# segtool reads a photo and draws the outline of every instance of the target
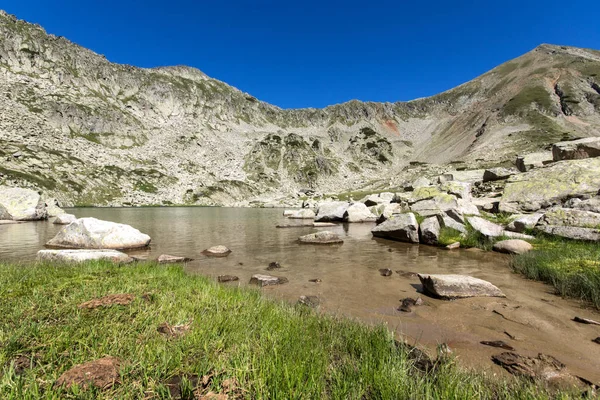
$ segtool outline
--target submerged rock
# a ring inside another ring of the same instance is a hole
[[[191,261],[193,259],[186,257],[169,255],[165,254],[161,254],[157,259],[158,264],[177,263],[183,263]]]
[[[393,271],[391,269],[387,268],[382,268],[384,269],[379,269],[379,272],[381,276],[388,277],[392,275]]]
[[[347,222],[374,222],[377,220],[377,216],[372,213],[365,204],[361,203],[355,203],[346,209],[344,216],[344,220]]]
[[[515,349],[511,346],[505,342],[501,340],[497,340],[495,341],[481,341],[480,343],[487,346],[505,349],[506,350],[514,351]]]
[[[53,222],[53,224],[65,225],[69,225],[77,219],[75,215],[64,213],[66,214],[61,214],[56,217]]]
[[[419,243],[419,226],[415,216],[413,213],[407,213],[405,214],[395,214],[389,219],[371,230],[373,236],[378,237],[412,243]]]
[[[493,245],[493,250],[498,252],[517,255],[525,253],[533,249],[533,246],[529,243],[523,240],[517,239],[511,239],[509,240],[505,240],[497,242]]]
[[[324,202],[319,205],[318,211],[314,221],[318,222],[322,222],[343,221],[346,211],[350,205],[348,202]]]
[[[40,220],[48,219],[48,215],[45,203],[37,192],[29,189],[16,188],[1,186],[0,189],[0,205],[11,217],[10,219],[17,221]]]
[[[37,261],[60,262],[65,262],[69,263],[76,262],[81,262],[97,260],[105,260],[117,263],[128,263],[134,261],[127,254],[114,250],[89,250],[78,249],[76,250],[41,250],[37,252]]]
[[[280,263],[278,262],[270,262],[266,270],[271,271],[271,270],[280,269],[281,267]]]
[[[61,230],[54,238],[47,242],[47,246],[55,247],[97,249],[127,249],[145,247],[149,245],[151,238],[147,235],[128,225],[99,220],[94,218],[81,218],[73,222]]]
[[[328,231],[322,231],[316,233],[305,235],[298,238],[299,242],[303,243],[316,244],[330,244],[343,243],[343,241],[338,234]]]
[[[501,290],[489,282],[469,276],[462,275],[442,274],[435,275],[421,274],[417,274],[423,286],[424,291],[436,297],[452,299],[453,298],[482,297],[506,297]]]
[[[209,248],[202,251],[202,255],[203,254],[210,257],[224,257],[228,256],[231,252],[231,250],[225,246],[221,245],[217,245]]]
[[[399,308],[398,307],[398,311],[407,312],[412,312],[414,306],[419,306],[423,304],[422,298],[418,297],[417,298],[417,299],[410,298],[406,298],[402,300],[401,299],[401,304]]]
[[[288,279],[284,277],[279,277],[261,274],[257,274],[252,276],[249,283],[257,285],[261,287],[272,285],[276,285],[286,283],[288,282]]]

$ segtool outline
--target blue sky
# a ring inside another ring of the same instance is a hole
[[[452,2],[448,1],[281,1],[105,0],[0,0],[0,8],[23,19],[40,24],[50,33],[62,36],[104,55],[111,61],[145,67],[168,65],[189,65],[268,102],[284,108],[321,107],[354,99],[369,101],[398,101],[433,95],[467,81],[503,62],[520,55],[543,43],[559,44],[600,49],[600,1],[506,0],[501,2],[473,1]]]

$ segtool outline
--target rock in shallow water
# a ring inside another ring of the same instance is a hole
[[[202,251],[202,254],[212,257],[224,257],[228,256],[231,252],[231,250],[227,248],[228,247],[221,245],[217,245],[219,246],[214,246],[209,248]]]
[[[344,220],[347,222],[374,222],[377,220],[377,216],[371,212],[365,204],[361,203],[355,203],[349,206],[344,214]]]
[[[307,219],[314,220],[315,216],[314,210],[310,209],[302,209],[296,211],[289,215],[288,216],[289,219]]]
[[[48,218],[48,215],[45,203],[37,192],[29,189],[6,187],[2,186],[0,189],[0,204],[11,217],[10,219],[17,221],[38,220],[43,220]]]
[[[176,256],[164,254],[162,254],[157,258],[157,262],[160,264],[175,263],[183,263],[188,262],[193,260],[190,258],[180,256]]]
[[[61,214],[56,217],[53,222],[53,224],[65,225],[69,225],[77,219],[75,215],[64,213],[66,214]]]
[[[316,233],[305,235],[298,238],[299,242],[303,243],[314,244],[332,244],[343,243],[343,240],[335,233],[328,231],[322,231]]]
[[[90,261],[97,260],[105,260],[117,263],[128,263],[134,261],[127,254],[114,250],[86,250],[79,249],[75,250],[41,250],[37,252],[37,261],[60,262],[65,262],[69,263]]]
[[[279,277],[267,275],[260,274],[256,274],[251,277],[250,284],[254,284],[262,287],[272,285],[276,285],[286,283],[288,282],[288,279],[284,277]]]
[[[529,243],[523,240],[517,239],[512,239],[508,240],[505,240],[497,242],[493,245],[493,250],[498,252],[517,255],[519,254],[523,254],[533,249],[533,246]]]
[[[501,290],[489,282],[469,276],[462,275],[444,274],[433,275],[421,274],[417,274],[423,286],[423,290],[427,293],[436,297],[451,299],[454,298],[480,297],[506,297]]]
[[[350,205],[348,202],[325,202],[320,204],[315,219],[316,222],[322,222],[343,221],[344,215],[346,211]]]
[[[374,237],[378,237],[412,243],[419,243],[419,226],[415,216],[413,213],[408,213],[404,214],[394,214],[389,219],[377,226],[371,231]]]
[[[437,245],[438,243],[440,232],[440,225],[437,216],[433,216],[425,219],[420,225],[420,239],[422,243],[430,245]]]
[[[127,249],[145,247],[149,245],[151,238],[147,235],[128,225],[99,220],[95,218],[82,218],[73,222],[61,230],[54,238],[47,242],[47,246],[54,247],[73,248],[96,249]]]

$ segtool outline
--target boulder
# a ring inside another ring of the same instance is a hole
[[[394,214],[400,214],[409,210],[398,203],[391,203],[389,204],[383,204],[375,206],[369,208],[372,213],[378,217],[378,222],[383,222]]]
[[[545,212],[538,223],[546,225],[567,226],[594,228],[600,226],[600,214],[598,213],[576,209],[562,208],[554,208]]]
[[[419,178],[415,180],[412,184],[412,186],[413,190],[422,187],[427,187],[431,185],[432,184],[430,180],[424,177],[419,177]]]
[[[516,239],[512,239],[508,240],[504,240],[497,242],[493,245],[493,250],[498,252],[510,254],[523,254],[533,249],[532,245],[524,240]]]
[[[600,137],[589,137],[576,140],[555,143],[552,148],[553,161],[582,159],[591,158],[600,156]]]
[[[441,191],[438,187],[434,186],[427,186],[415,188],[408,199],[408,203],[414,203],[423,200],[432,199],[438,196],[447,196],[447,194]]]
[[[55,217],[59,215],[67,213],[60,207],[58,200],[54,198],[50,198],[45,200],[45,201],[48,217]]]
[[[344,215],[346,211],[350,205],[348,202],[325,202],[320,204],[319,203],[318,211],[314,221],[318,222],[322,222],[343,221]]]
[[[50,247],[76,248],[95,249],[125,249],[147,247],[152,239],[149,236],[128,225],[105,221],[94,218],[80,218],[63,228],[55,237],[48,241],[46,245]]]
[[[538,225],[537,224],[536,229],[545,233],[556,236],[569,239],[585,241],[596,242],[600,242],[600,230],[591,228],[574,227],[566,226]]]
[[[385,193],[374,194],[368,195],[359,201],[369,207],[381,204],[386,204],[392,201],[394,197],[394,193],[384,192]]]
[[[417,274],[423,286],[424,291],[435,297],[450,299],[455,298],[480,297],[506,297],[501,290],[489,282],[469,276],[462,275],[442,274],[437,275]]]
[[[449,173],[444,173],[446,174],[439,175],[437,178],[437,183],[440,184],[446,183],[446,182],[455,180],[453,174]]]
[[[249,283],[252,284],[257,285],[261,287],[286,283],[288,282],[288,279],[284,277],[279,277],[261,274],[257,274],[252,276]]]
[[[452,171],[453,176],[456,181],[472,183],[479,182],[483,180],[483,175],[485,171],[484,169],[480,169],[476,170],[470,170],[456,171]]]
[[[420,231],[420,241],[425,244],[432,245],[437,245],[438,243],[440,232],[440,225],[437,217],[435,216],[425,218],[419,227]]]
[[[505,236],[513,239],[532,240],[537,239],[533,236],[521,233],[504,230],[502,236]]]
[[[179,263],[183,263],[187,262],[192,261],[192,259],[187,257],[168,255],[166,254],[161,254],[157,259],[157,262],[160,264]]]
[[[498,212],[500,200],[498,198],[482,197],[480,198],[476,198],[472,199],[472,204],[479,210],[494,213]],[[474,215],[480,215],[479,214]]]
[[[349,222],[374,222],[377,220],[377,216],[371,212],[367,206],[363,203],[357,202],[348,207],[344,215],[344,221]]]
[[[490,238],[502,236],[504,233],[504,228],[501,226],[486,220],[480,217],[475,216],[467,217],[468,222],[472,227],[472,228],[482,234],[485,238]]]
[[[534,211],[557,204],[561,204],[570,198],[596,194],[600,185],[600,158],[587,158],[589,159],[561,161],[544,168],[536,169],[510,177],[505,187],[500,204],[500,211],[516,212],[520,210],[527,211]]]
[[[45,203],[37,192],[29,189],[14,188],[2,186],[4,187],[0,187],[0,204],[12,218],[12,220],[18,221],[39,220],[43,220],[48,218],[48,216]]]
[[[284,210],[283,212],[283,216],[287,217],[291,215],[292,215],[298,211],[299,210]]]
[[[519,172],[512,170],[506,168],[498,167],[496,168],[492,168],[484,170],[483,178],[483,182],[489,182],[501,180],[506,179],[511,176]]]
[[[214,257],[224,257],[228,256],[231,252],[231,250],[225,246],[223,245],[217,245],[204,250],[202,252],[205,256]]]
[[[316,215],[312,209],[302,209],[296,211],[289,215],[288,216],[289,219],[309,219],[314,220]]]
[[[1,204],[0,205],[0,220],[5,220],[3,221],[12,220],[12,217],[6,208]]]
[[[456,209],[458,206],[457,200],[455,196],[446,194],[441,195],[437,195],[431,199],[423,200],[414,203],[410,206],[410,210],[418,214],[425,216],[438,214],[451,209]]]
[[[553,155],[551,151],[544,152],[532,153],[526,155],[518,156],[515,163],[517,168],[520,172],[526,172],[534,168],[538,168],[542,167],[547,164],[551,163],[553,160]]]
[[[328,231],[322,231],[316,233],[305,235],[298,238],[300,243],[317,244],[332,244],[343,243],[343,241],[338,234]]]
[[[459,223],[464,224],[465,220],[463,214],[458,211],[459,210],[454,209],[450,209],[445,212],[446,215],[454,220]]]
[[[373,236],[378,237],[412,243],[419,243],[419,225],[414,214],[412,213],[407,213],[405,214],[394,214],[389,219],[372,229]]]
[[[480,213],[478,207],[473,203],[469,200],[467,200],[459,198],[457,201],[458,204],[457,211],[464,215],[480,215]]]
[[[466,182],[454,181],[447,181],[442,184],[441,187],[442,190],[457,197],[461,199],[469,200],[471,197],[471,183]]]
[[[446,214],[439,214],[438,216],[437,214],[438,221],[441,227],[445,228],[449,228],[453,229],[462,233],[467,233],[467,230],[464,224],[458,222]]]
[[[518,232],[521,233],[528,229],[533,229],[541,218],[543,214],[538,213],[536,214],[532,214],[524,215],[520,216],[512,221],[506,226],[506,230],[514,232]]]
[[[69,225],[77,219],[75,215],[64,213],[66,214],[61,214],[56,217],[53,222],[53,224],[65,225]]]
[[[37,261],[73,263],[98,260],[104,260],[119,263],[128,263],[134,261],[126,254],[116,250],[100,250],[78,249],[76,250],[40,250],[37,254]]]
[[[576,209],[598,213],[600,213],[600,197],[591,197],[593,198],[583,200],[577,199],[571,199],[574,200],[578,200],[572,207]]]

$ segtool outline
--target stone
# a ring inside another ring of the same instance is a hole
[[[371,230],[373,236],[383,238],[412,243],[419,243],[419,225],[414,214],[412,213],[407,213],[405,214],[394,214],[387,220]]]
[[[75,384],[85,390],[91,387],[95,387],[101,390],[107,390],[119,382],[121,361],[114,357],[105,357],[87,363],[76,365],[61,375],[54,384],[55,387],[64,387],[69,388]]]
[[[298,304],[303,305],[314,308],[320,305],[320,300],[318,296],[307,296],[303,295],[302,297],[301,295],[298,301]]]
[[[202,252],[205,256],[214,257],[224,257],[228,256],[231,252],[231,250],[225,246],[221,245],[217,245],[204,250]]]
[[[441,215],[437,215],[438,221],[440,225],[440,227],[453,229],[462,233],[467,233],[467,230],[464,224],[458,222],[446,214],[439,214]]]
[[[325,222],[315,222],[311,225],[314,227],[329,227],[336,226],[336,224],[335,223]]]
[[[387,268],[382,268],[384,269],[379,269],[379,272],[381,276],[388,277],[392,275],[393,271],[391,269]]]
[[[555,143],[552,147],[552,155],[554,161],[584,159],[591,158],[600,156],[600,137],[589,137],[576,140]]]
[[[552,208],[544,213],[542,218],[539,220],[538,224],[561,226],[568,226],[590,228],[594,228],[600,226],[600,213],[596,213],[577,209],[561,208]]]
[[[414,306],[419,306],[423,304],[422,298],[418,297],[417,299],[409,298],[402,299],[400,307],[399,306],[398,311],[407,312],[412,312]]]
[[[56,236],[46,243],[47,246],[54,247],[96,249],[129,249],[147,247],[152,239],[149,236],[128,225],[99,220],[95,218],[80,218],[68,225],[58,232]]]
[[[271,270],[280,269],[281,267],[280,263],[278,262],[270,262],[266,270],[271,271]]]
[[[157,331],[161,334],[171,338],[175,338],[180,337],[184,335],[189,331],[191,327],[191,323],[185,324],[172,325],[167,322],[164,322],[157,327]]]
[[[261,287],[273,285],[283,284],[288,282],[288,279],[284,277],[279,277],[267,275],[257,274],[252,276],[249,283],[257,285]]]
[[[461,199],[467,200],[471,199],[471,183],[466,182],[454,181],[447,181],[442,184],[441,187],[442,190],[457,197]]]
[[[468,222],[472,227],[472,228],[482,234],[485,238],[490,238],[502,236],[504,233],[504,228],[501,226],[486,220],[480,217],[475,216],[467,217]]]
[[[533,236],[516,232],[515,232],[504,230],[502,236],[505,236],[512,239],[532,240],[533,240],[537,239]]]
[[[476,182],[480,182],[483,181],[483,177],[485,170],[483,169],[478,169],[476,170],[451,171],[453,175],[454,180],[462,182],[467,182],[472,184]]]
[[[458,207],[458,203],[456,197],[452,195],[445,194],[436,196],[431,199],[422,200],[414,203],[410,206],[410,210],[421,215],[434,215],[451,209],[455,209]]]
[[[449,196],[448,194],[441,191],[438,187],[434,186],[426,186],[422,187],[415,188],[411,195],[408,199],[408,202],[412,204],[418,202],[422,200],[426,200],[435,198],[437,196]]]
[[[456,298],[479,297],[506,297],[499,288],[488,282],[471,276],[447,274],[430,275],[426,274],[417,274],[423,286],[424,291],[436,297],[448,299]]]
[[[298,238],[300,243],[317,244],[332,244],[343,243],[343,241],[338,234],[328,231],[322,231],[316,233],[305,235]]]
[[[375,206],[381,204],[390,204],[394,197],[394,193],[388,192],[383,193],[367,195],[359,201],[364,204],[368,207]]]
[[[581,210],[594,212],[596,213],[600,213],[600,197],[591,197],[593,198],[583,200],[577,199],[570,199],[573,200],[579,200],[571,207],[573,208]]]
[[[41,220],[47,219],[48,217],[46,206],[40,195],[33,190],[0,186],[0,204],[11,217],[12,220],[18,221]]]
[[[551,151],[542,152],[532,153],[526,155],[518,156],[517,157],[515,165],[520,172],[526,172],[534,168],[538,168],[542,167],[547,164],[551,163],[553,160],[553,155]]]
[[[377,216],[372,213],[365,204],[358,202],[348,207],[344,215],[344,221],[352,223],[359,222],[374,222],[377,220]]]
[[[483,182],[489,182],[506,179],[515,174],[519,172],[512,170],[506,168],[498,167],[496,168],[492,168],[484,170],[483,178]]]
[[[60,207],[58,200],[54,198],[50,198],[45,200],[46,209],[47,211],[48,217],[56,217],[62,214],[63,214],[67,213]]]
[[[450,244],[445,247],[448,250],[452,250],[461,248],[460,247],[460,242],[455,242]]]
[[[288,216],[289,219],[307,219],[314,220],[316,215],[312,209],[302,209],[296,211]]]
[[[539,213],[532,214],[524,215],[520,216],[512,221],[506,226],[506,230],[521,233],[529,229],[533,229],[537,224],[543,214]]]
[[[75,215],[69,214],[63,213],[65,214],[60,214],[54,219],[53,224],[65,225],[69,225],[77,219]]]
[[[217,281],[221,283],[229,282],[234,281],[238,281],[239,279],[239,277],[232,275],[220,275],[217,277]]]
[[[317,214],[315,218],[315,222],[322,222],[343,221],[346,210],[350,207],[350,203],[346,202],[341,202],[324,202],[319,205]]]
[[[447,173],[445,174],[439,175],[437,178],[437,183],[439,184],[443,184],[447,182],[455,180],[453,174],[449,173]]]
[[[420,241],[425,244],[432,245],[437,245],[438,243],[441,228],[437,216],[432,216],[434,217],[429,217],[423,220],[419,227],[420,231]]]
[[[8,221],[12,221],[12,217],[6,208],[1,204],[0,205],[0,220]]]
[[[185,263],[193,260],[192,259],[187,257],[169,255],[165,254],[161,254],[157,259],[158,264],[179,263]]]
[[[528,172],[511,176],[508,180],[503,193],[499,207],[500,211],[516,212],[520,210],[527,211],[535,211],[543,207],[547,208],[553,205],[560,205],[570,198],[577,197],[595,195],[600,187],[600,158],[590,158],[578,160],[569,160],[557,162],[544,168],[534,169]]]
[[[590,319],[576,316],[576,317],[573,318],[573,321],[580,323],[592,325],[600,326],[600,322]]]
[[[576,240],[595,242],[600,242],[600,230],[591,228],[574,227],[564,226],[538,225],[535,229],[543,232],[547,234],[569,239]]]
[[[398,214],[409,211],[407,208],[398,203],[392,203],[388,204],[383,204],[376,206],[371,207],[370,210],[372,213],[378,217],[378,222],[380,221],[382,222],[389,218],[394,214]]]
[[[501,340],[497,340],[495,341],[481,341],[480,343],[487,346],[505,349],[506,350],[514,351],[515,349],[511,346],[505,342]]]
[[[78,249],[76,250],[40,250],[37,254],[37,261],[42,262],[76,263],[81,262],[97,260],[104,260],[117,263],[129,263],[134,260],[126,254],[116,250],[96,250]]]
[[[465,220],[463,214],[456,209],[450,209],[445,212],[446,215],[451,218],[455,221],[459,223],[464,224]]]
[[[523,254],[533,249],[533,246],[529,243],[523,240],[517,239],[510,239],[508,240],[504,240],[497,242],[493,245],[493,250],[498,252],[516,255]]]
[[[484,197],[479,198],[472,198],[472,204],[479,210],[484,211],[492,213],[495,213],[499,211],[499,206],[500,200],[496,198]],[[472,215],[479,215],[479,211],[478,213]]]
[[[283,216],[286,217],[290,216],[291,215],[292,215],[298,211],[299,210],[284,210],[283,212]]]
[[[412,184],[412,186],[413,190],[419,188],[423,187],[427,187],[431,185],[431,181],[428,179],[424,177],[419,177],[419,178],[415,180]]]

